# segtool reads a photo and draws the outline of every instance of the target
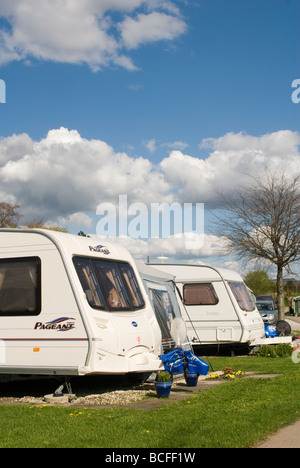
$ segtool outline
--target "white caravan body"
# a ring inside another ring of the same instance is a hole
[[[177,337],[177,332],[172,325],[176,319],[181,328],[180,332],[183,340],[179,345],[185,350],[192,350],[187,335],[187,331],[185,321],[182,316],[182,303],[176,292],[176,285],[174,276],[166,272],[164,272],[136,260],[136,265],[154,310],[162,335],[162,352],[168,352],[178,346]],[[183,327],[181,325],[179,319],[181,319]]]
[[[105,242],[98,246],[93,239],[44,230],[17,230],[0,230],[0,374],[63,375],[150,373],[160,368],[161,333],[153,310],[131,256],[122,246]]]
[[[220,343],[246,343],[250,345],[265,337],[264,323],[240,275],[236,272],[231,270],[215,268],[208,265],[178,265],[162,264],[154,266],[162,271],[173,274],[185,309],[183,316],[187,323],[188,335],[191,342],[195,345],[208,345]]]

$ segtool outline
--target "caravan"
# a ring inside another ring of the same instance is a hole
[[[149,299],[132,258],[124,248],[114,244],[96,245],[92,239],[44,230],[17,230],[0,230],[0,376],[31,375],[63,376],[97,374],[123,374],[132,373],[147,374],[160,369],[161,332]]]
[[[262,343],[265,337],[264,323],[240,275],[234,271],[216,268],[208,265],[181,265],[161,264],[154,266],[164,272],[173,274],[184,306],[184,319],[186,320],[189,338],[193,345],[232,344],[238,343],[253,346]]]
[[[166,353],[178,347],[182,348],[185,351],[193,350],[188,340],[186,323],[182,317],[182,304],[176,293],[176,285],[174,276],[166,272],[161,271],[157,269],[136,260],[137,268],[156,315],[157,320],[161,330],[162,336],[162,353]]]

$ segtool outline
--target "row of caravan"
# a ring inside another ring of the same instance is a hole
[[[122,374],[133,373],[148,374],[162,368],[161,354],[179,345],[190,349],[190,344],[206,344],[220,342],[242,342],[250,344],[264,337],[264,324],[240,276],[233,272],[221,271],[212,268],[165,265],[148,266],[134,261],[129,253],[120,245],[108,243],[97,245],[92,239],[44,230],[0,230],[0,378],[17,375],[53,375]]]

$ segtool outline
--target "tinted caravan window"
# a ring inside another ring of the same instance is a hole
[[[256,306],[250,295],[246,286],[244,283],[236,282],[229,282],[229,285],[238,303],[239,307],[243,310],[248,312],[253,311],[255,310]]]
[[[172,338],[170,333],[171,329],[171,325],[175,317],[175,313],[171,302],[169,294],[167,290],[161,290],[157,288],[154,288],[148,285],[150,299],[155,311],[156,317],[162,332],[163,339]]]
[[[33,257],[34,258],[11,259],[0,260],[0,316],[35,316],[41,314],[41,262],[39,258]]]
[[[145,307],[145,304],[135,274],[131,266],[124,262],[119,262],[102,260],[88,258],[74,257],[73,261],[83,288],[90,306],[97,309],[112,310],[133,310]]]
[[[93,265],[91,260],[86,258],[77,258],[73,260],[83,289],[86,295],[88,301],[91,307],[96,308],[106,308],[106,303],[103,296],[96,274],[94,270]]]
[[[219,301],[217,295],[213,286],[211,283],[194,283],[190,284],[185,284],[183,290],[183,294],[184,304],[189,306],[196,305],[216,305]]]

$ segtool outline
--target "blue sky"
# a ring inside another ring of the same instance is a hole
[[[132,202],[154,203],[158,201],[205,203],[208,209],[216,203],[214,189],[223,183],[219,175],[224,173],[226,190],[230,190],[245,172],[253,173],[286,161],[293,172],[298,167],[300,138],[299,128],[300,106],[291,101],[292,81],[300,77],[300,4],[298,0],[143,0],[27,0],[3,0],[0,6],[0,79],[5,80],[7,91],[6,104],[0,104],[0,194],[3,199],[20,203],[25,217],[64,222],[72,232],[95,230],[95,219],[79,225],[85,214],[93,219],[98,203],[105,202],[117,203],[118,195],[126,193]],[[172,252],[176,259],[183,255],[181,246],[180,253]],[[208,238],[210,248],[215,239]],[[123,180],[127,168],[127,180]]]

